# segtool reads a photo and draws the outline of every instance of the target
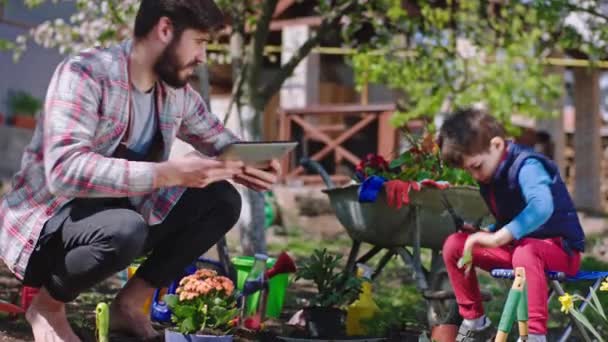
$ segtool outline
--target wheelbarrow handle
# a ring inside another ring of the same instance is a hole
[[[321,177],[327,188],[330,189],[335,188],[335,185],[331,178],[327,172],[319,162],[306,157],[300,158],[300,163],[303,167],[309,171],[318,173]]]
[[[464,226],[467,222],[458,214],[456,212],[454,208],[449,201],[445,193],[441,192],[441,201],[443,205],[448,212],[451,217],[455,227],[456,231],[462,230]],[[471,224],[475,229],[475,231],[479,231],[481,229],[480,227],[484,217],[483,216]]]
[[[441,201],[444,207],[448,212],[454,224],[456,231],[460,230],[464,226],[465,222],[463,218],[455,212],[454,208],[453,207],[449,201],[447,197],[443,191],[441,191]]]

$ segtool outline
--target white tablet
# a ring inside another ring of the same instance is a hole
[[[273,159],[279,159],[283,157],[297,146],[298,143],[294,141],[264,141],[262,142],[236,142],[224,148],[224,149],[217,159],[224,160],[235,160],[242,161],[247,164],[255,164],[269,161]]]

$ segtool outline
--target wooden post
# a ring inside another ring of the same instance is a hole
[[[601,189],[601,168],[602,152],[600,130],[601,125],[600,106],[599,70],[581,67],[573,69],[574,77],[574,100],[576,113],[574,138],[575,156],[575,175],[574,198],[575,205],[579,208],[599,212],[603,210],[603,205]]]
[[[512,286],[509,292],[498,327],[498,332],[494,342],[506,342],[510,331],[517,316],[520,337],[522,337],[522,340],[527,340],[528,332],[528,321],[527,294],[524,268],[520,267],[515,269],[515,278]]]
[[[390,119],[394,113],[391,111],[387,111],[379,114],[378,117],[378,148],[377,153],[387,159],[392,159],[398,151],[396,151],[397,147],[396,140],[397,142],[397,131],[390,123]]]
[[[362,87],[361,96],[361,104],[364,105],[368,105],[369,103],[369,83],[366,81],[365,81]]]

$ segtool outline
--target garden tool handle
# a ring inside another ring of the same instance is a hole
[[[109,307],[107,303],[102,302],[97,304],[95,312],[96,312],[96,336],[98,342],[109,342],[109,322],[110,318]]]
[[[517,267],[515,270],[515,278],[507,298],[499,324],[495,342],[506,342],[507,338],[516,316],[517,316],[519,332],[521,337],[527,337],[528,332],[527,313],[527,293],[526,286],[525,271],[523,267]]]
[[[453,207],[447,197],[443,191],[440,191],[441,197],[441,201],[444,207],[448,212],[454,224],[455,230],[458,231],[462,230],[463,227],[465,223],[464,219],[459,215],[456,213]]]
[[[523,341],[525,336],[527,338],[529,333],[528,328],[528,322],[526,321],[518,321],[519,334],[522,339]]]
[[[332,189],[335,188],[335,184],[327,172],[320,163],[307,157],[300,158],[300,163],[306,170],[313,171],[319,174],[328,189]]]

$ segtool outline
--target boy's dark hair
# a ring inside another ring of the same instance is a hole
[[[134,28],[134,36],[137,38],[143,38],[149,33],[158,22],[161,17],[165,16],[169,18],[174,26],[178,36],[187,28],[210,32],[219,31],[224,26],[224,15],[213,0],[142,0],[136,16]]]
[[[463,159],[464,155],[470,156],[485,152],[490,146],[490,142],[492,138],[497,137],[505,138],[505,129],[495,118],[483,110],[467,108],[457,110],[446,118],[441,127],[438,139],[438,143],[443,160],[448,164],[453,166],[462,167]]]

